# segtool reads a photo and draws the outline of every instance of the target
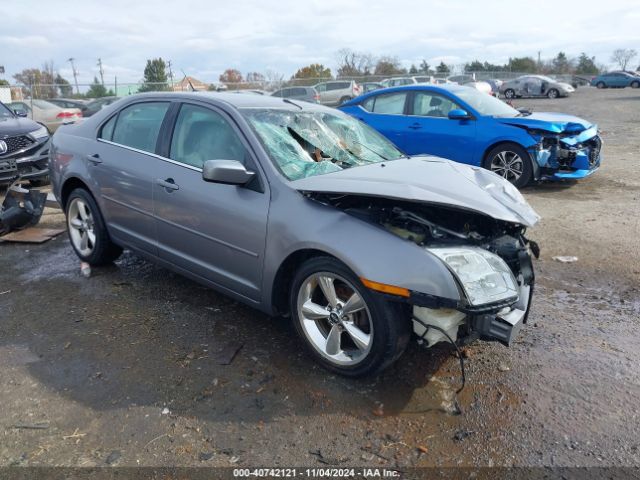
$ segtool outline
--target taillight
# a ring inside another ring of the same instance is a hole
[[[64,111],[57,114],[56,118],[61,118],[59,119],[65,118],[69,118],[75,116],[75,114],[71,112],[64,112]]]

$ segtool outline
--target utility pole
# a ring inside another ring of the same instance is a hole
[[[75,67],[74,60],[72,57],[68,59],[68,62],[70,62],[72,69],[73,74],[76,88],[76,92],[79,96],[79,88],[77,78],[78,73]]]
[[[173,90],[173,79],[172,64],[171,60],[168,60],[167,62],[167,66],[169,70],[169,75],[171,87],[171,90]]]
[[[97,64],[99,67],[99,71],[101,79],[101,83],[103,87],[104,85],[104,72],[101,59],[102,58],[98,58],[98,60]]]

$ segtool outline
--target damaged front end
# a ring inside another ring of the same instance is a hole
[[[35,225],[39,222],[45,207],[55,207],[59,206],[52,194],[47,194],[35,189],[26,189],[22,187],[22,179],[18,177],[7,190],[4,199],[0,208],[0,236],[7,234],[13,231],[21,230]]]
[[[578,179],[586,177],[592,174],[599,168],[601,161],[602,140],[595,125],[578,133],[569,131],[565,131],[561,133],[555,133],[539,131],[530,132],[537,142],[529,151],[539,169],[539,177],[549,179]]]
[[[409,296],[403,300],[409,303],[414,332],[427,348],[443,341],[463,345],[478,339],[496,341],[510,345],[527,319],[535,280],[531,257],[539,254],[538,245],[525,237],[526,227],[520,224],[501,220],[476,212],[439,205],[356,195],[339,195],[308,193],[307,195],[322,203],[331,205],[366,222],[373,223],[408,242],[414,243],[427,253],[438,258],[450,272],[458,288],[459,298],[443,298],[412,290]]]

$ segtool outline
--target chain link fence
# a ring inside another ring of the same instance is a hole
[[[108,96],[114,96],[121,97],[143,92],[158,91],[230,91],[257,90],[263,93],[268,93],[287,86],[311,86],[321,82],[339,80],[348,81],[353,80],[357,83],[380,82],[387,79],[413,77],[446,79],[449,74],[412,74],[392,76],[372,75],[363,76],[315,78],[292,78],[286,80],[282,78],[247,82],[222,82],[218,81],[206,82],[187,77],[179,81],[158,83],[128,82],[120,82],[116,81],[102,85],[93,83],[65,84],[15,84],[7,86],[0,86],[0,99],[3,103],[22,102],[38,99],[66,98],[71,99],[88,100]],[[464,72],[464,76],[471,77],[479,81],[493,79],[507,80],[528,74],[521,72],[497,71],[482,71],[478,72]]]

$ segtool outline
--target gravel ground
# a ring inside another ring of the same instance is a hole
[[[399,362],[380,377],[354,381],[334,376],[317,367],[305,353],[286,320],[270,318],[126,252],[114,266],[94,270],[89,280],[79,276],[79,264],[64,235],[40,246],[0,243],[0,461],[0,465],[89,466],[393,466],[640,466],[640,368],[636,338],[640,314],[640,161],[640,91],[581,88],[569,99],[515,101],[517,107],[572,113],[599,123],[605,139],[603,168],[590,178],[577,183],[545,184],[527,188],[523,193],[544,219],[528,235],[542,245],[542,256],[536,263],[538,283],[530,320],[513,348],[480,342],[466,349],[467,386],[457,400],[461,411],[457,411],[454,392],[460,383],[458,361],[446,347],[424,351],[413,344]],[[44,225],[62,225],[62,215],[47,210]],[[563,264],[551,260],[554,255],[577,255],[577,263]]]

